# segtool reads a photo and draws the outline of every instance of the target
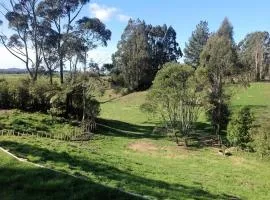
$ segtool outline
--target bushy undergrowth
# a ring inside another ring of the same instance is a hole
[[[87,74],[83,75],[79,74],[76,79],[68,80],[61,86],[55,83],[49,84],[48,80],[44,78],[40,78],[34,82],[29,79],[22,79],[12,80],[0,79],[0,109],[19,109],[25,111],[49,113],[53,116],[80,120],[84,117],[94,119],[99,113],[100,109],[99,102],[95,99],[98,93],[102,93],[102,81],[95,77],[88,76]]]

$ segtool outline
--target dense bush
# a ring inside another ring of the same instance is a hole
[[[0,79],[0,108],[8,108],[10,105],[10,101],[11,99],[10,100],[11,97],[9,93],[9,90],[7,81],[4,79]]]
[[[252,141],[251,132],[251,131],[253,124],[254,119],[249,107],[243,107],[240,109],[232,115],[231,119],[228,125],[227,132],[227,138],[229,142],[232,146],[236,146],[241,148],[244,149],[248,148],[251,141]]]
[[[93,119],[99,114],[100,110],[100,106],[98,101],[96,101],[95,97],[103,92],[101,80],[94,77],[79,76],[74,80],[62,86],[61,91],[57,92],[50,100],[51,107],[49,113],[54,116],[59,116],[67,118],[72,118],[80,120],[84,117],[86,119]]]
[[[30,79],[26,79],[10,80],[9,81],[2,79],[0,82],[0,108],[4,109],[15,108],[27,111],[39,111],[46,112],[50,107],[50,99],[53,95],[53,94],[57,92],[57,85],[50,85],[47,80],[41,78],[33,83]]]
[[[187,139],[190,135],[193,129],[202,107],[202,102],[204,98],[203,86],[199,80],[198,81],[197,73],[191,66],[183,65],[176,63],[166,63],[162,68],[157,74],[152,87],[147,97],[147,103],[140,108],[143,110],[149,112],[156,113],[161,119],[170,132],[172,132],[175,136],[177,144],[178,142],[178,137],[181,137],[184,141],[185,145],[187,145]]]
[[[270,125],[268,124],[262,124],[259,128],[255,129],[254,130],[252,135],[253,141],[253,147],[255,151],[259,154],[261,158],[270,157]]]
[[[47,79],[40,78],[34,82],[32,80],[28,79],[7,80],[3,79],[0,80],[0,109],[18,109],[26,111],[41,112],[48,112],[54,116],[58,116],[75,119],[82,119],[83,115],[89,119],[94,119],[99,113],[99,103],[94,99],[98,92],[102,94],[102,82],[97,82],[97,78],[93,77],[85,76],[84,77],[80,75],[74,80],[67,81],[67,83],[61,86],[54,84],[49,84]],[[97,92],[97,87],[100,90]]]

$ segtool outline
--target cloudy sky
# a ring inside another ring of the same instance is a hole
[[[270,15],[269,8],[270,4],[269,0],[259,0],[255,1],[249,0],[219,0],[190,1],[172,0],[138,0],[134,1],[120,0],[93,0],[82,11],[81,16],[97,17],[106,24],[106,25],[112,32],[112,38],[107,47],[105,48],[99,48],[93,51],[89,52],[90,57],[100,64],[106,63],[111,61],[111,54],[116,51],[116,46],[126,25],[129,18],[137,18],[144,19],[148,23],[155,25],[162,24],[172,25],[175,29],[177,33],[177,39],[182,49],[184,48],[186,42],[190,36],[196,25],[201,20],[208,20],[210,31],[215,31],[219,26],[224,17],[227,16],[234,26],[235,39],[238,43],[248,32],[262,30],[270,31]],[[0,46],[0,57],[1,63],[0,68],[15,67],[24,67],[22,63],[9,54],[4,47]],[[0,30],[8,34],[7,24],[5,23],[0,29]],[[5,0],[0,0],[1,3],[8,2]]]

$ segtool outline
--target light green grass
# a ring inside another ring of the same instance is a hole
[[[92,141],[79,143],[58,141],[47,139],[39,139],[32,137],[0,137],[0,145],[14,153],[31,161],[72,174],[85,177],[92,183],[105,186],[117,188],[142,195],[155,199],[264,199],[270,199],[270,169],[270,162],[257,159],[254,154],[235,152],[229,157],[224,157],[218,154],[218,149],[208,147],[187,149],[177,146],[169,138],[154,134],[152,131],[156,122],[140,111],[139,107],[145,100],[146,92],[139,92],[104,102],[101,106],[102,110],[99,122],[115,129],[100,127]],[[253,88],[249,88],[237,93],[242,98],[250,99],[244,94]],[[14,190],[11,179],[6,189],[8,194]],[[263,85],[263,91],[257,94],[259,99],[269,88]],[[3,180],[8,179],[10,173],[0,173]],[[242,105],[244,101],[237,103],[240,99],[233,100],[233,106]],[[92,198],[101,199],[100,193],[93,193]],[[29,193],[23,187],[22,193],[26,198]],[[92,187],[82,188],[82,192],[87,193]],[[58,180],[48,176],[47,178],[53,182]],[[30,183],[33,178],[29,176],[26,181]],[[8,163],[4,169],[9,170]],[[67,191],[60,187],[59,191]],[[254,102],[255,106],[262,103]],[[65,183],[59,181],[60,185]]]
[[[4,79],[12,81],[17,80],[28,78],[30,76],[27,74],[1,74],[0,72],[0,79]]]
[[[269,123],[270,119],[270,83],[265,82],[267,83],[254,83],[250,84],[250,86],[251,87],[238,89],[234,91],[235,94],[232,99],[231,103],[234,109],[235,108],[242,106],[250,106],[256,118],[256,121],[258,125],[262,124],[263,123]]]
[[[245,88],[241,88],[235,91],[234,93],[235,93],[232,99],[232,105],[239,106],[249,105],[252,106],[270,106],[270,83],[252,83],[251,82],[250,87]]]

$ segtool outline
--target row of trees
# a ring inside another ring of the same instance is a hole
[[[76,73],[78,63],[80,62],[86,65],[87,52],[95,48],[100,45],[106,46],[111,37],[111,33],[99,19],[85,17],[78,19],[82,9],[90,0],[10,0],[8,5],[1,4],[4,15],[13,34],[7,35],[1,32],[0,40],[9,52],[24,63],[27,70],[32,80],[36,81],[39,71],[45,68],[50,75],[50,79],[52,84],[52,73],[58,68],[60,72],[60,82],[64,83],[64,66],[69,63],[70,71]]]
[[[113,62],[112,69],[112,73],[113,81],[121,85],[126,87],[130,90],[144,89],[150,87],[158,70],[167,62],[177,61],[182,56],[182,52],[176,40],[176,33],[172,26],[167,27],[167,25],[157,26],[147,25],[144,21],[138,20],[130,20],[127,25],[117,46],[117,50],[112,57]],[[208,52],[212,50],[211,54],[218,53],[222,58],[225,54],[232,58],[231,62],[236,66],[232,67],[224,68],[223,64],[218,65],[219,69],[225,71],[220,73],[228,75],[232,74],[231,70],[241,72],[241,77],[237,77],[235,72],[233,79],[245,78],[254,81],[259,81],[269,79],[270,72],[269,67],[270,57],[269,59],[270,40],[268,32],[254,32],[247,35],[243,40],[236,44],[233,38],[233,27],[226,18],[217,33],[210,33],[207,21],[201,21],[193,32],[183,51],[185,64],[189,65],[196,69],[200,66],[204,65],[208,62],[206,53],[200,55],[208,42]],[[213,48],[211,43],[216,43],[216,47]],[[214,79],[219,77],[212,77]],[[213,68],[217,69],[214,65]]]
[[[184,50],[189,53],[185,60],[191,65],[183,65],[176,63],[165,64],[162,69],[158,72],[157,76],[153,83],[153,86],[149,94],[149,105],[145,108],[160,115],[167,127],[179,135],[185,137],[189,136],[193,129],[200,110],[206,110],[214,128],[215,133],[218,137],[221,145],[222,144],[221,131],[227,127],[229,115],[227,101],[229,97],[226,95],[224,86],[231,78],[240,73],[238,66],[239,61],[236,47],[233,37],[233,27],[226,17],[217,32],[209,35],[206,22],[202,22],[197,26],[197,30],[193,33],[189,43]],[[201,38],[201,40],[195,38]]]
[[[149,87],[154,79],[156,74],[163,64],[167,62],[173,61],[177,61],[182,55],[179,45],[176,40],[176,33],[173,27],[165,25],[161,26],[152,26],[151,24],[147,25],[144,21],[138,20],[129,20],[128,24],[125,29],[117,46],[117,51],[113,54],[112,58],[113,62],[113,72],[117,77],[118,82],[130,90],[144,89]]]
[[[148,101],[140,107],[145,111],[153,113],[161,118],[168,131],[174,135],[178,144],[180,136],[184,141],[184,145],[188,145],[188,139],[192,134],[194,130],[196,121],[201,113],[206,111],[213,126],[215,134],[218,136],[219,144],[222,145],[223,140],[222,131],[227,129],[226,142],[230,145],[260,153],[261,157],[270,155],[270,138],[269,131],[267,131],[268,125],[264,125],[256,128],[254,125],[254,118],[249,107],[242,107],[231,115],[228,108],[229,94],[225,92],[225,87],[234,79],[241,83],[247,83],[237,77],[245,76],[246,72],[252,70],[251,65],[245,64],[243,59],[249,56],[255,59],[248,62],[256,61],[254,68],[248,77],[257,80],[261,80],[262,67],[265,66],[263,59],[267,61],[267,50],[265,46],[264,53],[260,56],[265,56],[264,59],[257,55],[263,52],[258,51],[254,43],[250,44],[246,44],[245,48],[238,48],[244,44],[236,45],[233,38],[233,27],[226,17],[217,32],[209,34],[206,22],[201,22],[193,33],[184,51],[186,57],[185,62],[189,63],[189,65],[180,64],[175,62],[166,63],[157,74],[152,87],[147,97]],[[247,36],[245,41],[262,40],[252,38],[261,34],[261,33],[255,33]],[[238,53],[246,51],[244,55]],[[254,77],[249,77],[254,73]],[[261,61],[257,62],[260,57]],[[255,51],[255,54],[250,53]],[[267,34],[263,33],[266,37]]]
[[[230,38],[236,52],[238,58],[237,67],[242,73],[243,76],[246,73],[248,79],[254,81],[268,80],[270,75],[270,69],[269,67],[270,59],[269,55],[270,51],[270,37],[268,32],[264,31],[259,31],[247,34],[246,37],[237,44],[233,41],[233,28],[230,24],[226,18],[223,23],[223,28],[220,28],[219,35],[225,34]],[[202,20],[196,27],[191,36],[188,42],[185,47],[184,51],[185,59],[184,58],[185,63],[192,66],[196,68],[200,65],[200,56],[203,49],[207,42],[209,37],[215,35],[215,33],[209,33],[208,23]]]
[[[99,112],[99,103],[95,100],[96,96],[102,94],[103,82],[99,79],[88,74],[85,73],[77,75],[76,81],[70,79],[65,83],[60,86],[56,83],[48,84],[47,79],[43,78],[38,79],[34,85],[30,79],[8,80],[0,79],[0,109],[18,109],[26,111],[39,112],[43,112],[51,114],[53,117],[57,117],[86,121],[94,121]]]

